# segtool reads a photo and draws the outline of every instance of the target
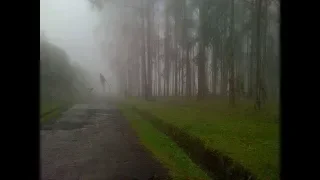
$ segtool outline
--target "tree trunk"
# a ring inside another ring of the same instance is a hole
[[[144,8],[141,12],[142,22],[141,26],[142,40],[141,47],[142,45],[141,52],[141,61],[142,79],[142,93],[145,99],[147,100],[147,87],[146,76],[146,72],[145,51],[145,34],[144,29],[145,29],[144,25],[145,17]],[[143,5],[143,0],[141,0],[141,7],[145,7]]]
[[[157,57],[154,57],[153,69],[152,73],[153,71],[153,95],[156,96],[157,96],[157,70],[156,72],[157,68]]]
[[[262,104],[265,104],[265,102],[267,98],[267,88],[266,83],[265,70],[265,66],[267,62],[267,39],[268,25],[268,21],[267,17],[268,13],[268,5],[266,1],[265,0],[264,13],[263,17],[264,19],[263,28],[264,32],[263,37],[263,59],[261,65],[261,99]]]
[[[251,11],[252,25],[251,36],[250,41],[251,46],[250,50],[251,49],[250,53],[251,57],[250,64],[250,68],[249,73],[250,71],[249,88],[248,95],[251,99],[253,97],[255,92],[254,83],[256,77],[255,76],[254,70],[255,70],[254,66],[256,59],[257,56],[256,51],[256,47],[257,39],[256,41],[257,32],[256,28],[257,24],[256,25],[257,21],[256,20],[258,19],[257,16],[254,6]],[[254,2],[255,4],[257,3],[255,2]]]
[[[193,83],[194,95],[196,96],[198,92],[196,84],[197,84],[196,81],[197,80],[196,75],[198,74],[197,70],[198,72],[198,66],[194,65],[194,79]]]
[[[171,81],[171,88],[170,93],[171,91],[170,95],[173,96],[174,96],[174,71],[173,73],[174,69],[172,69],[171,74],[171,78],[172,76]]]
[[[217,58],[216,54],[217,50],[216,47],[213,47],[212,55],[211,58],[212,58],[211,61],[211,75],[212,75],[211,79],[212,83],[211,81],[212,94],[215,95],[216,95],[216,84],[217,68],[217,61],[216,57]]]
[[[205,76],[205,57],[204,34],[204,17],[206,12],[204,12],[205,10],[205,6],[204,2],[201,2],[200,8],[199,11],[199,17],[200,23],[199,36],[200,40],[199,43],[199,50],[198,69],[198,94],[197,99],[200,100],[204,99],[205,95],[205,81],[206,83]]]
[[[174,30],[174,43],[173,41],[174,45],[173,49],[174,51],[174,75],[173,73],[174,79],[174,95],[177,96],[178,94],[178,84],[177,77],[179,74],[178,65],[179,61],[178,63],[179,56],[177,42],[178,44],[178,38],[177,40],[178,34],[178,27],[177,23],[178,19],[176,12],[174,18],[175,19]]]
[[[227,92],[227,88],[228,82],[227,84],[228,72],[226,60],[225,50],[223,50],[221,61],[222,66],[221,69],[221,94],[222,96],[226,96]]]
[[[127,64],[129,65],[127,69],[128,69],[127,74],[127,87],[126,85],[127,90],[126,93],[127,91],[127,96],[128,96],[130,97],[132,93],[133,88],[132,87],[132,71],[131,67],[132,69],[132,65],[131,62],[132,64],[132,59],[128,59],[127,62],[128,62]]]
[[[251,65],[250,56],[249,49],[250,45],[249,47],[250,38],[249,34],[247,34],[246,49],[247,54],[246,55],[246,65],[245,69],[246,68],[245,72],[246,72],[246,96],[248,95],[250,86],[250,63]]]
[[[260,110],[261,106],[261,101],[260,90],[261,84],[260,86],[261,80],[261,73],[260,75],[261,67],[261,55],[260,36],[260,32],[261,22],[260,24],[261,17],[260,19],[261,14],[261,10],[262,0],[257,0],[257,26],[256,43],[257,41],[256,50],[257,68],[256,71],[256,91],[255,104],[255,108],[259,110]]]
[[[193,89],[194,95],[195,97],[197,95],[196,82],[197,77],[196,79],[197,71],[198,69],[196,64],[194,62],[193,64],[193,83],[192,81],[193,85]],[[193,52],[192,50],[193,58],[195,58],[195,47],[193,47]]]
[[[226,57],[227,59],[228,57],[228,53],[226,45],[227,36],[226,34],[224,38],[223,36],[221,43],[222,42],[221,60],[221,75],[222,73],[221,82],[221,94],[222,96],[226,96],[227,95],[228,77],[228,66]],[[227,29],[227,22],[226,20],[222,21],[224,22],[223,26],[226,27],[223,29]]]
[[[175,54],[176,52],[174,63],[174,68],[175,66],[174,71],[174,95],[177,96],[178,94],[178,57],[176,47],[175,48]]]
[[[163,85],[163,96],[166,96],[166,76],[164,75],[166,75],[164,72]]]
[[[231,44],[230,61],[230,73],[229,90],[229,104],[232,106],[236,105],[235,104],[235,70],[234,53],[234,33],[234,0],[231,0],[231,22],[230,32]]]
[[[161,96],[161,82],[160,69],[161,65],[160,61],[161,63],[160,58],[160,22],[158,25],[158,38],[157,53],[157,65],[158,63],[157,67],[157,71],[158,83],[158,91],[157,95],[160,96]]]
[[[194,64],[193,63],[189,64],[191,65],[191,80],[190,84],[191,88],[191,93],[193,97],[195,94],[194,86],[195,78]],[[191,58],[193,61],[194,57],[194,49],[195,48],[191,47]]]
[[[152,11],[152,3],[153,2],[149,1],[147,3],[147,48],[148,66],[148,87],[147,96],[149,100],[152,96],[152,57],[151,50],[152,52],[151,39],[151,26],[152,28],[151,19],[151,12],[149,11]]]
[[[177,68],[178,73],[177,71],[178,79],[178,83],[177,81],[178,87],[178,95],[180,95],[181,91],[181,61],[178,61],[178,70]],[[176,59],[178,60],[178,58]]]
[[[164,96],[168,96],[169,92],[169,51],[168,53],[169,37],[168,35],[169,31],[169,25],[168,12],[165,12],[165,28],[164,51],[165,57],[164,61],[165,65],[164,78]],[[166,0],[166,7],[168,7],[167,2]]]
[[[141,74],[140,69],[140,62],[138,61],[136,64],[136,68],[137,72],[136,70],[136,76],[135,76],[137,80],[136,85],[137,83],[137,96],[140,96],[141,94],[141,90],[140,83],[141,85],[140,72]],[[137,60],[141,60],[140,59],[138,56],[137,59]]]
[[[189,51],[190,47],[188,43],[186,50],[186,96],[189,97],[191,96],[191,76],[190,72],[191,74],[190,66],[189,53],[190,53]]]
[[[182,50],[181,55],[181,96],[185,95],[184,94],[184,60],[185,62],[184,58],[185,60],[184,54],[184,50]]]
[[[223,48],[222,42],[221,40],[220,51],[220,94],[221,96],[224,95],[224,90],[223,92],[224,88],[223,90],[224,84],[224,80],[223,82],[224,74],[224,70],[223,55],[223,51],[222,47]]]

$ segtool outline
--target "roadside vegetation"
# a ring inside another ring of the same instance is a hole
[[[86,77],[86,72],[82,69],[80,65],[70,62],[69,58],[65,51],[59,47],[49,42],[43,33],[40,37],[40,121],[44,122],[57,116],[73,103],[76,101],[80,101],[84,99],[88,93]]]
[[[278,106],[274,103],[266,104],[264,108],[259,111],[255,111],[252,107],[252,102],[245,100],[238,102],[236,108],[230,107],[227,100],[222,98],[215,98],[200,102],[175,98],[171,98],[171,100],[159,100],[155,102],[149,102],[132,98],[124,102],[126,109],[132,108],[133,106],[142,111],[150,113],[164,122],[174,126],[192,136],[199,138],[204,147],[213,151],[218,151],[221,156],[227,156],[242,166],[250,171],[253,175],[259,179],[279,179],[279,160],[280,150],[279,127],[279,113]],[[151,119],[147,117],[142,120],[149,122]],[[127,117],[130,119],[133,117]]]
[[[279,9],[281,4],[276,0],[161,0],[117,1],[90,0],[91,5],[100,11],[101,24],[96,32],[97,37],[102,37],[100,47],[109,66],[117,82],[116,91],[125,98],[121,106],[125,105],[124,111],[131,109],[143,120],[150,123],[155,129],[164,134],[178,145],[188,157],[212,178],[214,174],[222,179],[280,179],[279,160],[280,148],[279,133],[280,121],[279,117],[280,75],[279,31],[280,23]],[[146,135],[141,132],[139,136],[144,139]],[[111,35],[113,40],[108,39]],[[130,115],[128,119],[132,122]]]
[[[190,160],[188,156],[177,144],[164,134],[160,132],[147,121],[141,118],[139,114],[132,110],[131,106],[125,105],[119,105],[120,109],[122,110],[123,114],[130,122],[133,128],[136,132],[140,139],[141,144],[143,144],[154,156],[154,158],[161,162],[169,171],[170,177],[174,180],[183,180],[187,179],[200,180],[200,179],[205,180],[210,179],[205,172],[204,172],[195,164]]]

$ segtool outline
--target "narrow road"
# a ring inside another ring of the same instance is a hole
[[[47,123],[41,127],[41,179],[45,180],[130,180],[136,178],[140,180],[146,180],[155,174],[162,179],[166,177],[167,171],[156,161],[152,157],[151,153],[145,150],[143,146],[139,144],[138,139],[128,122],[114,105],[103,103],[93,103],[91,104],[77,104],[63,114],[58,120],[53,123]]]

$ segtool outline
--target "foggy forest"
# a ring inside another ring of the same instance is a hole
[[[74,178],[91,179],[225,179],[280,179],[279,101],[280,95],[280,18],[279,13],[280,1],[276,0],[40,0],[40,103],[42,179],[70,179]],[[62,158],[66,163],[58,165]]]

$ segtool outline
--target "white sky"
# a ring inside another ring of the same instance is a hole
[[[95,43],[93,34],[93,30],[98,24],[98,20],[96,11],[92,9],[88,0],[40,0],[40,30],[44,30],[49,41],[64,49],[68,54],[71,60],[79,62],[83,67],[97,75],[98,76],[101,71],[107,78],[109,73],[108,72],[107,63],[101,60],[98,48]]]

